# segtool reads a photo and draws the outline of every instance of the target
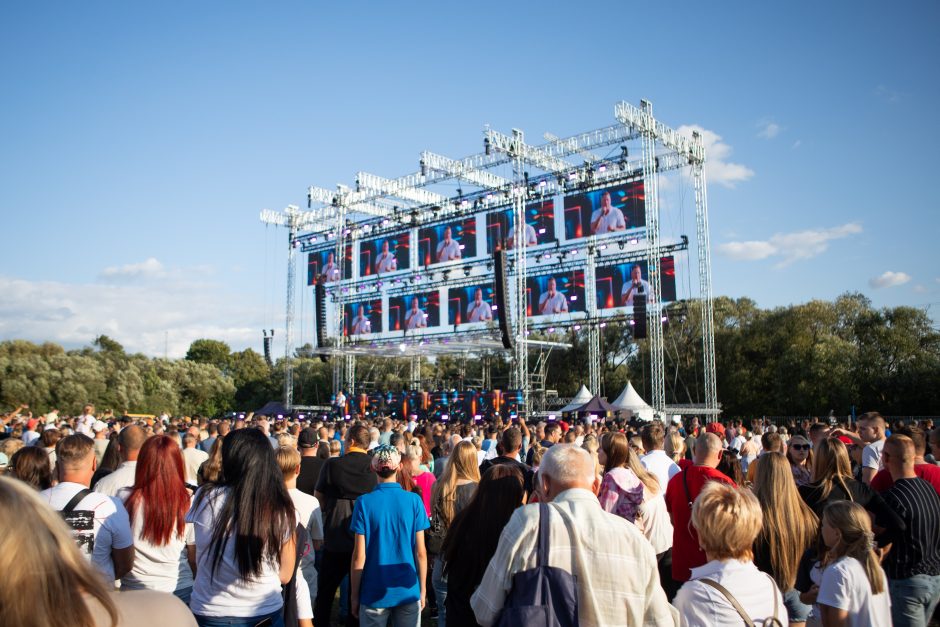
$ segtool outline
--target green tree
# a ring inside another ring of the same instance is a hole
[[[223,372],[228,372],[231,358],[231,350],[228,344],[219,340],[207,339],[198,339],[192,342],[185,357],[186,360],[200,363],[213,365]]]

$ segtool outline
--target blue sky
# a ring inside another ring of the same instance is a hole
[[[236,348],[260,346],[261,327],[282,328],[286,234],[260,225],[258,210],[304,203],[307,185],[351,184],[358,169],[393,177],[415,171],[421,149],[456,157],[478,152],[484,123],[506,132],[518,126],[535,142],[547,131],[561,136],[610,124],[615,101],[649,99],[662,122],[705,129],[710,149],[709,191],[716,295],[749,296],[767,308],[861,290],[879,306],[902,304],[940,308],[940,217],[932,184],[939,164],[940,126],[937,116],[940,3],[808,3],[509,3],[127,3],[7,2],[0,5],[0,130],[0,231],[5,235],[0,260],[0,338],[47,339],[78,347],[104,332],[136,351],[180,356],[195,337],[220,337]],[[680,184],[666,193],[664,225],[695,234],[690,198]]]

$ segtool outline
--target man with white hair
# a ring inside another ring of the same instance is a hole
[[[603,511],[595,495],[597,484],[593,459],[587,451],[573,444],[557,444],[544,453],[539,470],[538,481],[542,501],[548,502],[550,555],[542,556],[542,564],[570,572],[577,579],[578,619],[581,626],[625,624],[630,625],[677,625],[677,619],[660,585],[656,557],[650,544],[636,526],[617,516]],[[503,531],[496,551],[488,566],[480,585],[470,599],[477,622],[487,627],[497,622],[516,573],[537,568],[540,508],[536,504],[518,508]]]

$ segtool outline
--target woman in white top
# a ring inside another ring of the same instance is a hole
[[[816,593],[816,602],[823,627],[874,627],[891,624],[890,600],[886,588],[886,579],[875,552],[874,536],[871,529],[871,517],[861,505],[850,501],[836,501],[827,506],[823,513],[822,530],[823,541],[829,549],[821,565],[823,569],[819,586],[810,591]]]
[[[294,506],[287,491],[269,439],[259,430],[245,428],[228,433],[222,445],[222,470],[219,482],[206,484],[199,489],[186,521],[194,524],[197,568],[190,606],[200,627],[252,627],[261,623],[271,627],[283,627],[281,585],[290,582],[296,566],[296,515]]]
[[[704,565],[691,570],[691,579],[680,588],[673,602],[687,627],[737,627],[749,621],[762,625],[772,626],[774,617],[783,626],[789,622],[781,593],[772,577],[759,571],[752,561],[752,547],[762,527],[762,513],[757,499],[749,490],[736,488],[717,481],[707,483],[693,504],[691,523],[697,532],[700,546],[705,551],[708,562]],[[747,619],[735,606],[737,602]]]
[[[118,496],[123,500],[128,513],[134,537],[135,557],[133,570],[121,579],[122,590],[149,589],[172,593],[188,605],[193,585],[192,565],[195,561],[195,550],[192,525],[185,522],[185,516],[191,504],[191,496],[185,485],[184,463],[178,444],[169,436],[162,435],[149,438],[141,448],[136,467],[134,485],[129,489],[122,490]]]

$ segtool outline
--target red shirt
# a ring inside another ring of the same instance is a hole
[[[923,463],[914,465],[916,476],[929,482],[940,496],[940,466],[927,463]],[[887,469],[883,469],[877,473],[871,482],[870,487],[878,493],[884,493],[893,487],[894,483],[893,479]]]
[[[693,503],[707,481],[720,481],[732,486],[737,487],[734,481],[716,469],[705,466],[692,466],[673,476],[668,485],[665,497],[667,508],[670,513],[673,526],[672,567],[672,576],[675,581],[682,582],[688,581],[691,576],[691,569],[707,563],[705,552],[700,548],[696,532],[691,525],[691,510],[690,499]],[[684,480],[688,488],[688,495],[684,485]]]

